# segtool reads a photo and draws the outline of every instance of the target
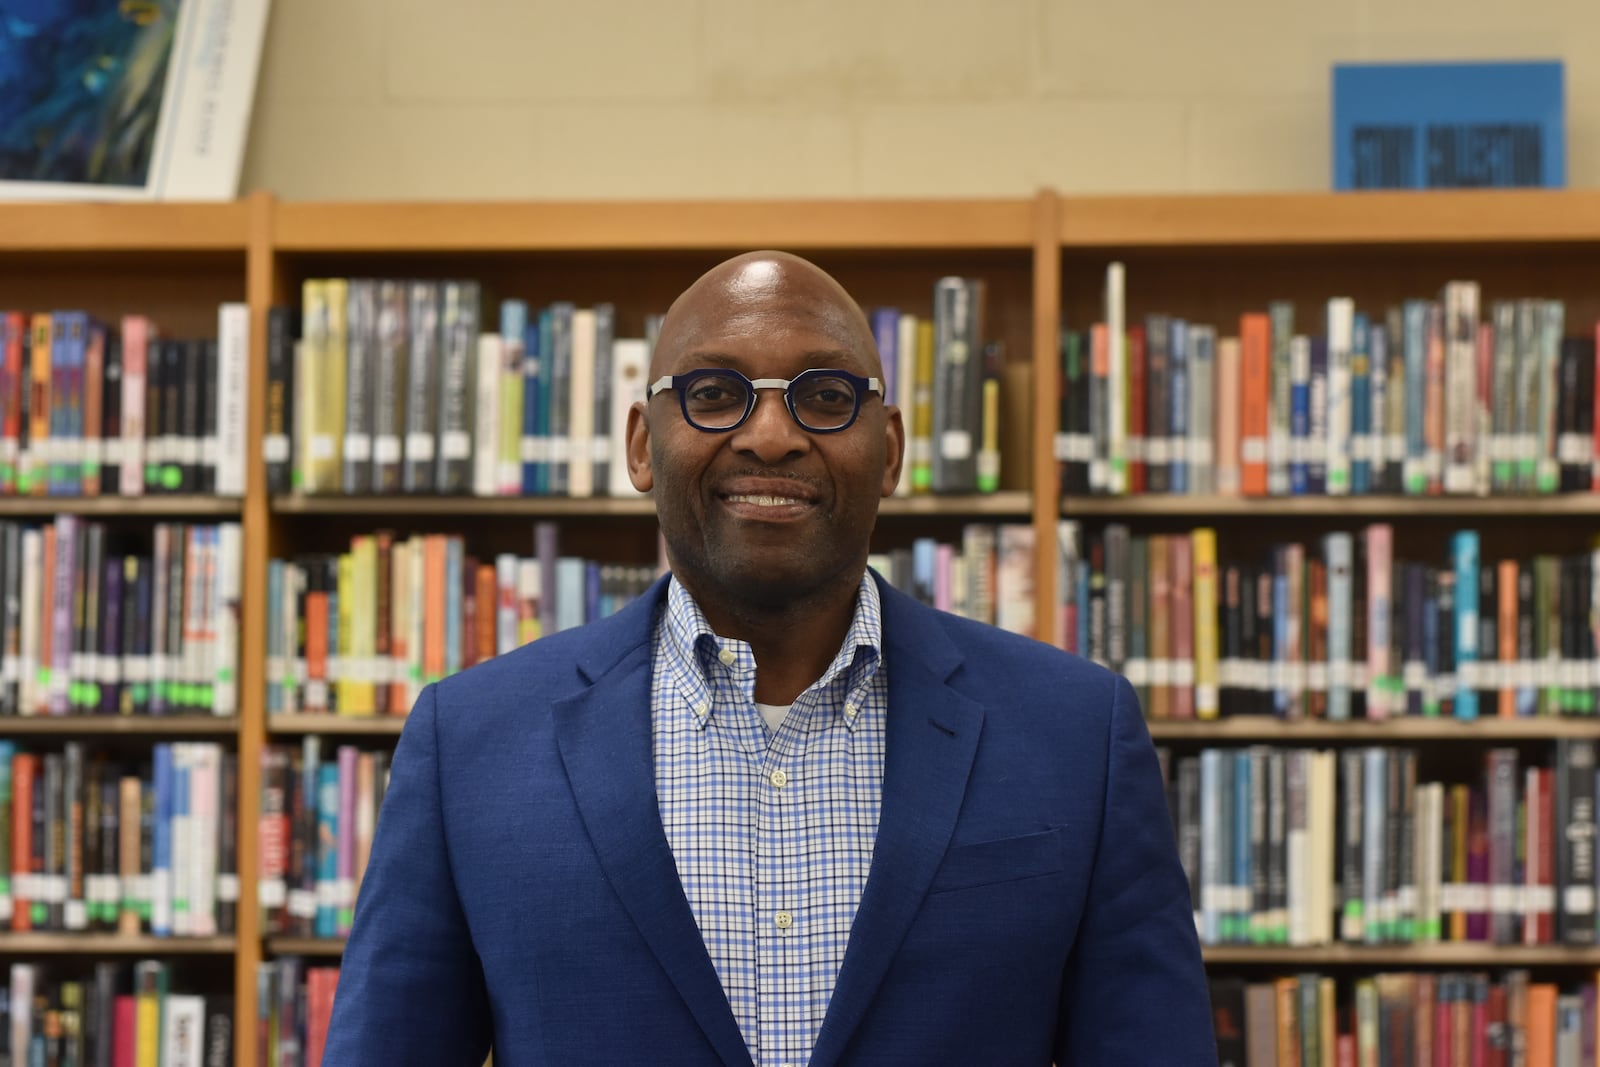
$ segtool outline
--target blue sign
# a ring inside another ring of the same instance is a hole
[[[1336,190],[1453,188],[1564,187],[1566,182],[1564,71],[1561,61],[1537,62],[1407,63],[1337,64],[1333,71],[1333,185]]]

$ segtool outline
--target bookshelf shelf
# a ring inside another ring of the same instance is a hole
[[[276,513],[288,515],[387,516],[512,516],[618,518],[655,517],[655,505],[651,498],[621,498],[393,496],[298,496],[275,497],[271,506]],[[1031,512],[1031,495],[1020,490],[985,494],[888,498],[880,502],[879,517],[986,516],[1026,518]]]
[[[0,955],[149,955],[153,956],[228,954],[237,950],[237,939],[232,937],[191,938],[86,934],[24,933],[2,933],[0,937]]]
[[[1062,499],[1062,515],[1069,518],[1191,517],[1201,519],[1244,517],[1252,519],[1302,517],[1470,518],[1482,520],[1525,521],[1530,517],[1600,516],[1600,494],[1569,494],[1540,497],[1404,497],[1369,495],[1342,497],[1250,497],[1149,494],[1136,496],[1070,496]]]
[[[1301,245],[1365,247],[1417,245],[1486,245],[1575,244],[1600,241],[1600,191],[1503,190],[1483,191],[1378,192],[1262,195],[1229,194],[1198,196],[1073,197],[1064,201],[1059,230],[1063,250],[1148,247],[1283,247]]]
[[[822,200],[723,202],[420,203],[415,204],[282,203],[276,210],[274,244],[282,252],[399,252],[404,253],[674,251],[737,249],[759,246],[799,250],[1030,249],[1033,243],[1032,199],[923,202],[919,201]]]
[[[115,203],[36,204],[16,203],[0,205],[0,253],[139,253],[246,252],[249,234],[247,201],[222,203]]]
[[[406,716],[368,717],[352,717],[333,714],[281,714],[267,716],[267,729],[270,734],[283,736],[317,734],[352,736],[398,737],[406,721]]]
[[[342,955],[345,945],[344,938],[317,938],[269,937],[265,942],[266,952],[277,955],[289,955],[335,957]]]
[[[1298,968],[1332,965],[1423,967],[1467,967],[1471,968],[1551,966],[1594,967],[1600,964],[1600,948],[1557,945],[1499,945],[1483,942],[1454,942],[1433,944],[1335,945],[1306,948],[1274,946],[1209,946],[1202,948],[1206,963],[1214,965],[1264,964]]]
[[[621,499],[617,498],[414,496],[302,496],[279,496],[272,501],[273,512],[288,515],[356,516],[467,516],[634,517],[655,516],[654,503],[648,498]]]
[[[211,518],[216,517],[238,517],[243,503],[238,498],[187,496],[118,497],[114,496],[93,497],[37,496],[0,498],[0,518],[46,516],[64,513],[93,517],[130,517],[134,516]]]
[[[234,718],[196,715],[176,715],[172,716],[102,716],[12,717],[0,718],[0,736],[234,736],[240,726]]]
[[[1262,716],[1248,716],[1207,721],[1148,721],[1150,735],[1155,741],[1192,740],[1223,742],[1266,741],[1289,743],[1336,740],[1381,743],[1406,741],[1480,743],[1502,741],[1595,737],[1600,731],[1600,724],[1588,718],[1511,718],[1483,717],[1470,721],[1440,718],[1407,717],[1381,722],[1285,721]]]

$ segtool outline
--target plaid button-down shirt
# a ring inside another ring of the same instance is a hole
[[[769,730],[754,703],[756,663],[749,644],[716,637],[689,593],[673,579],[654,637],[651,698],[656,789],[663,823],[689,905],[757,1067],[800,1067],[807,1062],[826,1013],[872,858],[881,802],[887,711],[887,672],[883,669],[879,592],[869,573],[863,577],[853,620],[840,650],[821,678],[797,698],[778,730]]]

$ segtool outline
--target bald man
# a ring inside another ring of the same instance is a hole
[[[615,617],[537,641],[423,690],[403,732],[344,959],[324,1065],[479,1066],[492,1045],[496,1067],[958,1065],[1196,1065],[1216,1063],[1204,973],[1155,755],[1129,684],[1113,674],[1042,644],[926,608],[885,584],[865,567],[879,500],[894,491],[905,451],[902,414],[885,400],[879,357],[861,309],[830,276],[796,256],[761,251],[726,261],[696,281],[669,309],[652,362],[648,395],[629,412],[626,459],[633,485],[654,495],[671,574]]]

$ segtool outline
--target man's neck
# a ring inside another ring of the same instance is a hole
[[[747,642],[758,665],[754,697],[758,703],[789,705],[825,672],[845,639],[856,611],[861,576],[857,574],[852,582],[822,591],[812,597],[773,608],[741,603],[714,603],[694,597],[714,634]]]

